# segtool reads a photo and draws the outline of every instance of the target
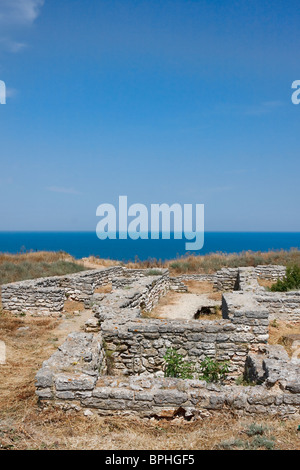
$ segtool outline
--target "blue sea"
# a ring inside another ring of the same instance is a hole
[[[168,240],[130,240],[99,240],[94,232],[0,232],[0,252],[13,253],[28,251],[65,251],[78,259],[92,255],[115,260],[126,261],[154,259],[161,260],[173,259],[188,254],[206,254],[214,252],[237,253],[250,250],[254,251],[287,250],[300,247],[300,232],[205,232],[204,245],[201,250],[188,252],[185,249],[185,239],[179,240],[172,239]]]

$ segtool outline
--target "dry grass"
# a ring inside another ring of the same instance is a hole
[[[196,294],[208,294],[208,297],[212,300],[222,300],[222,292],[215,292],[213,288],[213,283],[212,283],[208,281],[196,281],[190,280],[188,281],[184,281],[184,283],[188,288],[188,292]]]
[[[165,261],[154,259],[149,259],[141,262],[137,257],[135,262],[124,263],[112,260],[93,257],[85,258],[81,261],[88,267],[105,267],[117,265],[122,265],[131,268],[169,268],[171,274],[194,273],[212,273],[224,267],[230,267],[255,266],[263,264],[296,265],[300,266],[300,251],[297,249],[292,249],[288,251],[282,250],[263,252],[254,252],[250,251],[239,253],[235,253],[229,254],[220,252],[203,255],[191,255],[183,256],[173,260]]]
[[[258,284],[263,287],[268,289],[272,287],[271,286],[277,281],[273,281],[268,279],[257,278]]]
[[[56,252],[40,251],[35,252],[30,252],[14,254],[4,253],[0,253],[0,265],[6,262],[17,264],[23,263],[24,261],[35,262],[42,262],[51,263],[59,261],[64,261],[75,262],[75,259],[70,255],[64,252]]]
[[[83,257],[80,261],[85,267],[95,269],[123,265],[121,262],[109,259],[103,259],[98,257],[92,256],[84,258]]]
[[[160,318],[161,315],[165,306],[176,305],[178,297],[181,297],[182,294],[172,291],[168,291],[167,294],[160,298],[158,304],[149,312],[142,311],[142,316],[145,318]]]
[[[42,362],[50,356],[56,348],[59,336],[63,338],[64,332],[58,329],[62,322],[52,319],[41,319],[26,317],[18,318],[2,314],[0,318],[0,338],[7,344],[7,364],[0,367],[1,378],[0,389],[0,448],[21,450],[26,449],[89,449],[122,450],[166,450],[170,449],[183,450],[212,449],[222,447],[222,442],[234,439],[247,439],[244,430],[253,422],[253,418],[243,419],[232,416],[230,412],[213,415],[196,422],[186,422],[181,417],[172,421],[140,419],[136,417],[122,417],[118,416],[102,417],[95,413],[93,417],[87,418],[80,412],[65,413],[56,409],[40,410],[35,396],[34,377]],[[285,449],[299,449],[299,434],[297,430],[298,421],[293,420],[285,421],[277,419],[259,419],[255,422],[270,427],[269,433],[275,437],[276,448]],[[21,327],[29,327],[29,330],[17,331]]]
[[[108,259],[103,259],[93,256],[76,260],[70,255],[64,252],[36,252],[22,253],[15,255],[0,253],[0,265],[6,262],[17,264],[25,262],[42,263],[52,263],[60,261],[75,263],[79,266],[92,269],[109,267],[118,265],[125,266],[129,268],[141,268],[145,269],[152,268],[169,268],[172,275],[187,273],[213,273],[219,269],[226,267],[256,266],[261,264],[300,265],[300,250],[296,249],[292,249],[288,251],[283,250],[264,252],[253,252],[249,251],[241,253],[225,254],[227,253],[213,253],[205,255],[190,255],[167,261],[152,259],[141,261],[137,258],[135,262],[124,263],[119,261]]]
[[[69,313],[73,313],[74,311],[78,311],[80,312],[84,310],[85,308],[84,303],[82,302],[70,300],[66,300],[64,304],[64,312]]]
[[[13,255],[0,253],[0,285],[29,279],[34,279],[42,277],[61,275],[69,274],[79,272],[86,269],[82,263],[77,261],[69,255],[63,252],[30,252]]]
[[[95,293],[111,293],[112,291],[112,285],[110,282],[109,284],[99,287],[95,289]]]
[[[300,334],[300,322],[294,323],[287,322],[276,320],[270,322],[269,329],[269,344],[275,345],[278,344],[284,346],[290,357],[292,353],[291,343],[285,341],[283,337],[293,334]]]

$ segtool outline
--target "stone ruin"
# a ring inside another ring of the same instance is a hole
[[[269,320],[276,319],[300,321],[300,291],[283,293],[269,292],[258,284],[258,278],[275,280],[285,276],[285,266],[259,266],[255,268],[222,269],[212,275],[194,275],[170,277],[168,269],[153,270],[129,269],[118,267],[87,271],[75,274],[14,283],[2,286],[2,304],[4,309],[18,314],[23,313],[35,315],[61,315],[66,298],[79,301],[92,310],[92,315],[85,325],[85,331],[71,333],[58,349],[43,365],[36,375],[36,392],[42,406],[54,404],[65,409],[82,409],[95,410],[102,415],[116,413],[163,417],[183,416],[187,419],[209,415],[215,410],[227,410],[238,415],[263,414],[285,416],[300,414],[300,360],[296,348],[291,359],[281,345],[272,346],[268,344]],[[217,320],[205,320],[192,318],[188,320],[153,318],[148,314],[168,291],[187,292],[186,280],[211,281],[215,290],[222,292],[222,318]],[[196,378],[187,380],[164,377],[164,356],[168,347],[173,347],[188,360],[192,361],[198,369],[202,360],[207,357],[220,361],[229,361],[229,372],[226,382],[221,384],[209,383]],[[110,293],[96,293],[98,288],[108,284],[113,287]],[[237,385],[237,378],[242,378],[252,386]]]

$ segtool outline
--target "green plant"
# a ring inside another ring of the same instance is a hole
[[[268,427],[261,424],[251,423],[245,431],[246,434],[250,437],[259,435],[261,436],[270,429]]]
[[[274,328],[279,328],[279,326],[276,319],[274,319],[271,323],[270,325]]]
[[[200,363],[200,370],[201,374],[199,378],[208,382],[219,382],[225,380],[227,376],[229,369],[229,365],[228,361],[219,362],[211,358],[207,357]]]
[[[257,383],[250,381],[252,380],[246,379],[245,378],[243,374],[235,379],[235,384],[241,386],[256,386],[257,384]]]
[[[274,292],[286,292],[290,290],[293,290],[300,289],[300,268],[298,265],[295,265],[287,267],[286,271],[286,275],[283,279],[279,279],[276,283],[271,286],[270,290]]]
[[[106,359],[107,375],[113,375],[114,369],[114,365],[115,363],[113,355],[114,351],[109,349],[107,344],[106,341],[103,341],[103,347],[105,354]]]
[[[174,377],[184,379],[192,379],[194,371],[194,365],[190,362],[184,360],[182,355],[178,353],[174,348],[168,348],[164,357],[166,363],[164,369],[164,373],[165,377]]]
[[[144,274],[147,276],[155,276],[162,275],[162,272],[160,270],[154,269],[150,269]]]
[[[238,438],[234,438],[230,440],[220,442],[217,447],[218,449],[231,450],[235,449],[248,450],[252,450],[263,449],[270,450],[274,449],[276,442],[273,436],[266,437],[265,433],[269,431],[268,427],[261,424],[251,423],[243,432],[250,438],[246,440]]]

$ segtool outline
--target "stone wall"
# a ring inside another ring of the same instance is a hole
[[[136,413],[143,416],[171,417],[184,416],[189,419],[193,417],[209,416],[217,411],[227,411],[239,416],[254,415],[263,415],[287,417],[293,415],[299,416],[300,406],[300,360],[291,362],[282,346],[267,346],[264,352],[251,352],[246,358],[246,378],[262,385],[243,386],[206,383],[196,378],[192,380],[183,380],[146,375],[123,377],[104,375],[106,368],[106,356],[103,352],[105,344],[100,334],[73,333],[50,359],[44,362],[42,368],[36,375],[37,396],[43,405],[53,404],[66,410],[73,409],[79,410],[87,408],[104,415],[114,412],[121,414]]]
[[[300,404],[300,394],[299,381],[281,381],[279,386],[264,385],[256,386],[218,385],[198,380],[185,380],[150,376],[122,377],[103,376],[98,378],[94,373],[88,374],[80,371],[72,373],[56,371],[46,367],[36,377],[37,396],[44,405],[55,402],[56,406],[61,407],[66,410],[73,409],[79,410],[87,408],[98,412],[101,416],[113,413],[126,414],[130,413],[150,417],[166,417],[185,416],[188,420],[192,417],[207,417],[216,412],[224,410],[239,416],[254,415],[263,415],[287,417],[293,415],[299,416]]]
[[[41,287],[30,281],[25,281],[23,282],[2,286],[2,306],[4,310],[10,311],[15,314],[22,314],[29,313],[33,315],[39,315],[43,316],[52,315],[58,315],[63,310],[64,304],[66,298],[64,289],[55,287]]]
[[[213,282],[214,288],[215,290],[224,292],[229,291],[236,289],[237,284],[238,268],[222,268],[221,270],[217,271],[214,275]]]
[[[1,297],[3,309],[18,314],[23,313],[27,313],[35,315],[57,315],[63,310],[65,299],[81,301],[86,301],[94,292],[97,287],[110,283],[119,276],[123,275],[124,268],[120,267],[111,267],[111,268],[96,270],[90,270],[64,276],[57,276],[25,281],[17,282],[1,286]]]
[[[243,372],[246,357],[249,351],[258,349],[268,341],[268,311],[262,307],[249,295],[237,292],[232,294],[224,294],[223,299],[223,308],[224,320],[210,321],[203,321],[195,320],[185,321],[142,318],[138,311],[135,316],[126,309],[126,315],[119,314],[117,309],[127,308],[133,305],[129,300],[133,295],[126,294],[129,299],[121,304],[114,301],[115,294],[106,298],[107,303],[95,308],[96,315],[100,321],[102,334],[105,344],[113,363],[112,371],[117,375],[132,375],[146,373],[152,374],[162,370],[164,362],[163,358],[168,347],[174,347],[187,359],[195,363],[196,368],[205,357],[210,357],[221,361],[228,360],[230,364],[230,374],[235,377]]]
[[[286,268],[285,266],[277,265],[257,265],[259,266],[255,267],[255,271],[258,277],[263,279],[267,279],[277,281],[278,279],[282,279],[286,274]]]
[[[270,320],[278,319],[279,320],[295,322],[300,321],[300,291],[280,292],[274,292],[260,291],[262,292],[256,293],[255,298],[259,304],[265,307],[269,311],[270,315]]]
[[[70,335],[66,341],[50,359],[44,363],[36,378],[37,394],[42,404],[53,403],[66,409],[74,408],[78,410],[84,408],[96,409],[99,414],[124,413],[136,413],[147,416],[170,416],[183,415],[187,417],[206,415],[219,410],[228,410],[239,415],[260,414],[287,416],[295,414],[299,415],[300,405],[299,360],[295,362],[267,345],[268,335],[269,312],[260,298],[263,289],[258,286],[254,268],[238,269],[236,276],[240,290],[223,294],[222,305],[223,319],[218,321],[173,321],[143,317],[141,309],[145,312],[153,307],[170,286],[168,271],[161,272],[159,276],[148,276],[137,272],[118,276],[113,293],[91,295],[95,317],[87,325],[87,329],[96,333],[78,333]],[[262,385],[248,387],[232,384],[208,384],[197,379],[197,372],[194,380],[162,378],[164,363],[163,357],[168,347],[173,347],[187,359],[195,363],[196,369],[205,357],[229,361],[230,366],[229,381],[246,372],[246,377]],[[228,270],[225,277],[233,279],[232,271]]]
[[[237,290],[239,287],[238,273],[244,270],[252,270],[253,274],[252,278],[260,278],[275,281],[284,277],[286,273],[286,267],[278,265],[260,265],[254,268],[249,267],[243,268],[223,268],[212,275],[215,290],[225,292],[223,291],[228,291]]]
[[[246,292],[252,293],[255,300],[269,312],[271,321],[275,319],[286,321],[300,321],[300,291],[280,292],[271,292],[260,286],[258,282],[258,273],[256,268],[246,267],[248,268],[239,268],[237,281],[239,290]],[[265,272],[261,268],[259,272],[263,272],[263,275],[269,275],[270,280],[272,274],[274,281],[276,276],[281,276],[283,273],[282,267],[278,266],[266,266],[271,269]]]

